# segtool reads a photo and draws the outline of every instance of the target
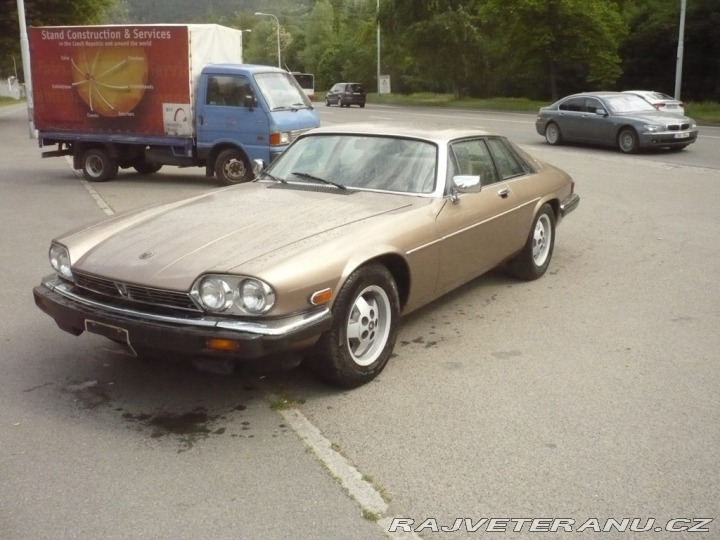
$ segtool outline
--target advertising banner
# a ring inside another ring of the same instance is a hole
[[[167,135],[169,115],[172,134],[191,133],[191,127],[181,125],[191,117],[191,83],[188,27],[180,25],[113,25],[76,27],[38,27],[29,29],[29,38],[34,102],[35,126],[37,130],[69,131],[111,134]],[[169,103],[173,108],[172,113],[167,112]]]

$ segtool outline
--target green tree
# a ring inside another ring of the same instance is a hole
[[[103,22],[106,11],[114,5],[115,0],[25,0],[24,5],[27,27],[33,26],[97,24]],[[4,52],[0,59],[0,75],[6,77],[13,74],[17,67],[19,79],[23,82],[22,65],[20,47],[20,32],[17,5],[17,0],[0,0],[0,8],[4,14],[0,20],[0,50]]]
[[[493,42],[493,65],[502,64],[506,81],[513,75],[523,74],[524,80],[519,90],[534,97],[550,96],[554,101],[563,93],[591,87],[605,87],[613,85],[621,75],[621,59],[618,52],[622,41],[628,30],[621,15],[619,3],[611,0],[487,0],[480,5],[480,14],[487,28],[492,30],[491,38]],[[533,84],[547,90],[532,90]]]
[[[656,90],[674,95],[680,18],[680,1],[670,2],[659,0],[636,0],[626,6],[625,15],[631,30],[621,49],[624,73],[620,81],[622,87]],[[720,98],[720,0],[688,0],[686,13],[681,95],[696,100],[716,100]]]
[[[425,2],[416,2],[412,0],[393,0],[382,5],[380,16],[385,45],[385,57],[391,61],[404,86],[418,90],[452,91],[459,98],[476,78],[481,76],[484,48],[477,0],[429,0]]]

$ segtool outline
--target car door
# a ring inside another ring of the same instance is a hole
[[[197,124],[197,145],[201,155],[209,150],[220,141],[231,141],[242,146],[256,144],[258,140],[266,139],[269,131],[269,121],[266,114],[257,104],[257,98],[247,77],[240,75],[209,75],[206,79],[205,101],[198,107]]]
[[[440,241],[440,260],[437,290],[448,290],[492,268],[517,250],[518,220],[517,210],[518,202],[510,183],[499,176],[485,138],[458,141],[450,145],[448,152],[448,183],[456,175],[480,176],[480,184],[471,192],[459,193],[456,202],[446,204],[436,218]]]
[[[328,103],[336,104],[339,103],[340,95],[344,85],[339,83],[332,86],[327,95],[327,99]]]
[[[558,123],[563,138],[567,140],[576,140],[580,141],[584,140],[583,125],[586,119],[585,98],[581,96],[577,97],[572,97],[562,102],[558,108]]]
[[[614,144],[615,132],[615,127],[609,117],[606,105],[600,100],[594,97],[586,97],[584,107],[586,111],[583,117],[584,119],[581,127],[582,131],[582,139],[588,142],[598,144]],[[598,114],[598,111],[605,111],[605,114]]]

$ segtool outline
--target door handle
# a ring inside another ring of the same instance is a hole
[[[502,198],[504,199],[508,197],[510,192],[508,188],[505,188],[498,190],[497,195]]]

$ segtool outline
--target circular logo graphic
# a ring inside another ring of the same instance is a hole
[[[73,73],[73,86],[91,111],[105,117],[123,116],[133,110],[142,99],[147,86],[148,74],[148,64],[145,50],[141,47],[121,46],[117,47],[87,47],[76,50],[72,59]]]

